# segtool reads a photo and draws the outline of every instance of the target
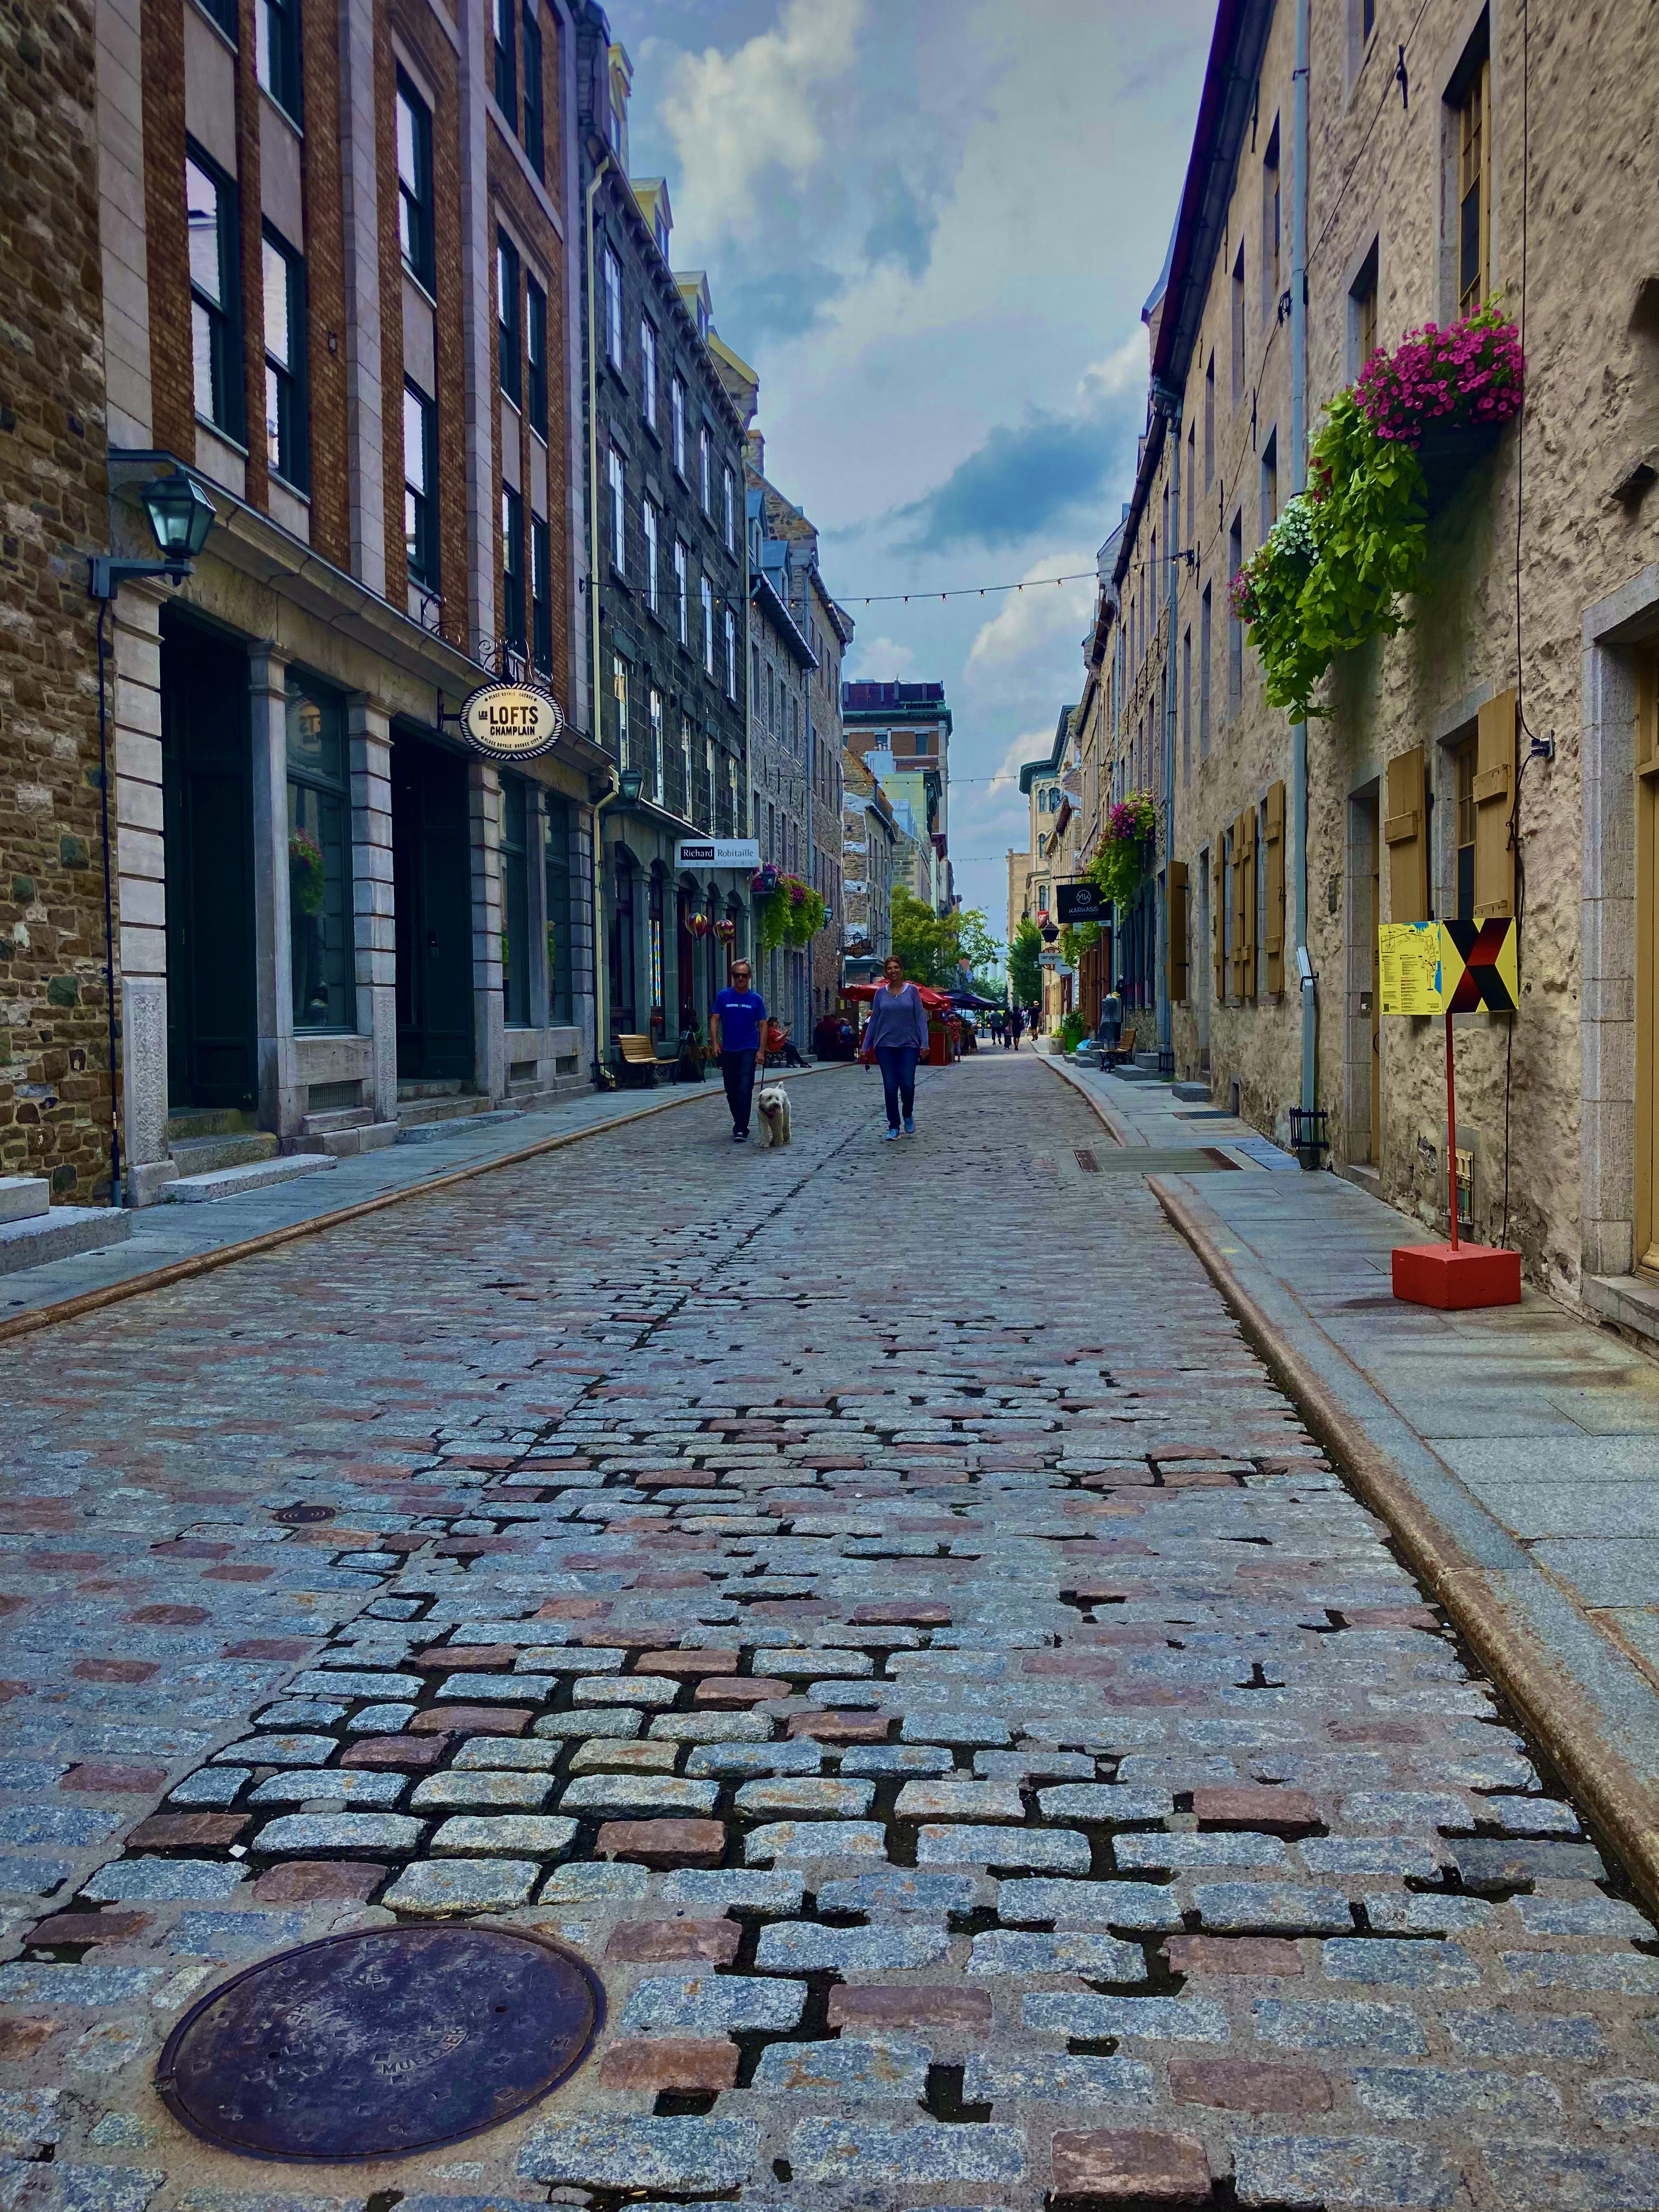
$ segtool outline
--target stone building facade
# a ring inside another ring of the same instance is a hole
[[[87,550],[101,543],[106,482],[97,177],[96,22],[91,4],[48,8],[30,3],[12,9],[0,46],[0,88],[9,140],[7,218],[0,249],[9,324],[27,341],[10,344],[0,408],[0,1175],[46,1177],[54,1200],[84,1202],[109,1195],[111,1085],[103,866],[100,842],[97,610],[88,592]]]
[[[953,720],[942,682],[913,684],[861,679],[842,685],[842,708],[845,746],[866,760],[886,792],[896,817],[916,844],[913,891],[942,915],[950,912],[956,902],[949,852],[949,753]]]
[[[109,544],[118,556],[149,555],[143,488],[173,469],[194,477],[216,510],[205,549],[181,587],[128,584],[113,608],[124,1114],[136,1203],[158,1196],[179,1170],[391,1142],[405,1123],[550,1097],[582,1082],[592,1052],[591,823],[609,765],[586,738],[580,562],[572,531],[575,486],[574,28],[563,0],[410,10],[353,0],[326,26],[269,0],[104,0],[99,9],[99,167],[110,449]],[[491,674],[528,678],[561,702],[568,725],[555,752],[509,773],[456,741],[455,708]]]
[[[575,71],[581,205],[592,207],[580,275],[586,348],[582,472],[594,550],[596,735],[617,770],[640,774],[639,799],[608,804],[601,818],[605,1053],[620,1034],[651,1035],[661,1057],[673,1058],[687,1034],[706,1035],[709,1006],[734,951],[749,950],[749,865],[715,864],[713,842],[750,836],[744,440],[749,417],[729,388],[715,351],[707,282],[672,268],[672,212],[665,180],[629,178],[627,111],[632,70],[600,7],[579,0]],[[732,939],[698,926],[731,921]]]
[[[761,860],[785,874],[805,878],[811,852],[808,816],[810,690],[816,664],[812,651],[790,607],[787,545],[764,535],[760,489],[751,489],[751,532],[749,622],[751,806]],[[805,1037],[808,1022],[810,949],[783,946],[757,953],[757,983],[771,1012],[793,1025],[798,1038]]]
[[[891,900],[894,884],[901,876],[901,836],[890,801],[873,774],[860,756],[848,750],[842,760],[842,890],[845,905],[844,961],[848,977],[863,981],[878,973],[891,947]]]
[[[1117,762],[1127,759],[1149,704],[1173,769],[1160,823],[1158,913],[1176,939],[1161,969],[1176,1063],[1282,1139],[1305,1079],[1328,1116],[1333,1164],[1431,1225],[1446,1218],[1443,1025],[1381,1016],[1374,948],[1377,923],[1468,914],[1475,837],[1498,830],[1493,865],[1520,937],[1520,1012],[1456,1018],[1460,1143],[1470,1156],[1474,1231],[1520,1247],[1531,1279],[1645,1334],[1659,1334],[1654,1209],[1659,1176],[1650,763],[1659,611],[1659,212],[1638,165],[1606,160],[1607,145],[1650,143],[1640,88],[1652,78],[1659,29],[1649,10],[1560,19],[1545,48],[1516,0],[1430,0],[1401,54],[1370,9],[1314,9],[1307,89],[1305,337],[1300,326],[1294,11],[1249,3],[1221,11],[1165,282],[1152,303],[1149,418],[1106,623]],[[1521,324],[1528,364],[1523,414],[1468,466],[1430,468],[1429,583],[1411,605],[1412,628],[1338,661],[1306,732],[1306,838],[1297,836],[1297,744],[1227,610],[1227,583],[1301,479],[1290,418],[1304,360],[1308,429],[1375,347],[1491,298]],[[1133,690],[1161,635],[1170,681],[1147,702]],[[1306,1030],[1297,969],[1299,938],[1314,981]]]

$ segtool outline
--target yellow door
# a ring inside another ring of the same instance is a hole
[[[1380,988],[1381,845],[1378,799],[1374,795],[1367,804],[1370,881],[1370,1103],[1369,1164],[1381,1166],[1381,1115],[1382,1105]]]
[[[1636,787],[1638,879],[1636,1200],[1633,1247],[1637,1265],[1644,1273],[1659,1275],[1659,655],[1644,654],[1639,668]]]

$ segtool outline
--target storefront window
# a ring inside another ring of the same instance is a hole
[[[610,950],[611,1000],[613,1029],[617,1034],[636,1034],[635,999],[635,872],[631,859],[625,854],[617,854]]]
[[[502,906],[501,941],[503,1017],[507,1027],[522,1028],[529,1025],[529,918],[527,861],[528,787],[521,777],[505,774],[501,777],[502,811],[501,866]]]
[[[343,711],[340,699],[307,678],[289,675],[286,712],[291,969],[294,1028],[297,1030],[353,1029],[355,1006],[350,983],[349,876],[347,833],[349,801]]]
[[[544,805],[546,820],[544,866],[549,992],[548,1020],[550,1025],[568,1025],[574,1019],[572,988],[571,933],[570,826],[568,803],[561,798],[544,793]]]
[[[664,1018],[664,878],[659,866],[653,871],[649,895],[647,941],[648,978],[651,1024],[661,1028]]]

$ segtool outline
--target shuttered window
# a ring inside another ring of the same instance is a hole
[[[1265,851],[1265,908],[1263,933],[1267,966],[1266,987],[1270,994],[1281,994],[1285,988],[1285,785],[1281,780],[1270,787],[1266,796],[1264,829]]]
[[[1389,852],[1389,920],[1396,923],[1425,921],[1429,919],[1426,790],[1423,748],[1419,745],[1388,762],[1383,838]]]
[[[1474,817],[1473,918],[1477,921],[1515,916],[1515,854],[1510,832],[1516,769],[1517,734],[1517,699],[1514,690],[1501,694],[1480,708],[1472,793]]]
[[[1211,856],[1211,890],[1212,994],[1217,1004],[1224,1000],[1226,994],[1225,939],[1225,881],[1224,837],[1218,836]]]
[[[1188,998],[1188,871],[1185,863],[1170,861],[1167,873],[1168,939],[1168,996],[1171,1004],[1184,1005]]]

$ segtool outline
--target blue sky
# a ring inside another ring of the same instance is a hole
[[[1187,159],[1213,0],[613,0],[609,20],[635,65],[630,167],[669,179],[676,267],[707,270],[720,336],[759,371],[768,475],[819,525],[826,580],[858,625],[850,675],[944,679],[954,713],[950,838],[958,889],[1003,932],[1006,847],[1025,842],[1017,765],[1049,744],[1059,706],[1077,698],[1091,585],[929,604],[926,592],[1089,571],[1127,495],[1145,401],[1146,350],[1139,310],[1160,270]],[[863,605],[865,596],[908,592],[913,603]]]

